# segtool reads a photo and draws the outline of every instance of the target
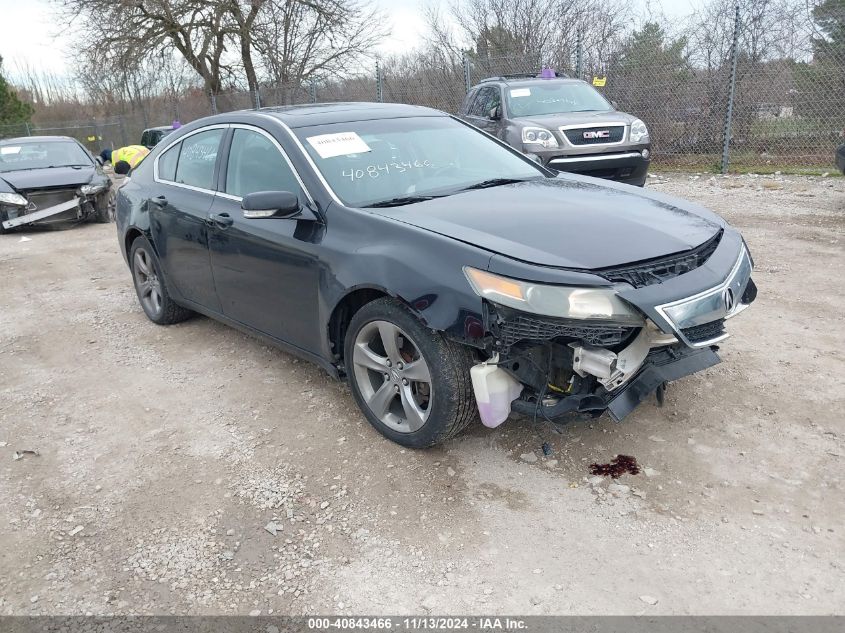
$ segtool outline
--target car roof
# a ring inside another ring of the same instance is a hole
[[[583,80],[569,77],[560,77],[545,79],[537,77],[497,77],[484,80],[474,87],[499,83],[497,84],[509,85],[517,83],[521,85],[541,85],[551,83],[564,83],[568,84],[585,83]]]
[[[291,128],[337,123],[389,118],[426,117],[450,116],[443,112],[429,107],[391,103],[352,102],[340,102],[336,103],[320,103],[262,108],[257,112],[277,118]],[[255,111],[242,111],[243,114]]]
[[[21,144],[42,142],[53,142],[70,141],[79,142],[75,139],[68,136],[29,136],[25,137],[18,137],[14,138],[0,139],[0,145]]]

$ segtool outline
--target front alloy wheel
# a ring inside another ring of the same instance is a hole
[[[396,325],[387,321],[371,321],[358,332],[354,347],[353,362],[355,377],[363,398],[371,411],[383,424],[402,433],[409,433],[419,430],[425,423],[430,413],[433,395],[429,367],[411,338]]]
[[[346,334],[344,356],[348,377],[354,398],[370,424],[386,437],[404,446],[415,448],[432,446],[455,436],[477,417],[477,409],[473,395],[469,371],[474,361],[470,349],[447,338],[439,332],[429,329],[400,301],[390,298],[381,298],[365,305],[353,316]]]

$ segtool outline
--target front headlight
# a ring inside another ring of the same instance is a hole
[[[29,201],[23,196],[19,194],[15,193],[0,192],[0,204],[4,204],[12,206],[26,207]]]
[[[554,136],[549,130],[538,127],[527,127],[522,129],[522,140],[523,144],[535,145],[539,145],[546,149],[557,148],[558,143]]]
[[[602,320],[634,325],[643,325],[644,321],[643,317],[617,296],[615,288],[587,288],[539,284],[503,277],[469,267],[464,267],[464,273],[476,293],[489,300],[515,309],[542,315],[563,318],[589,320]]]
[[[630,141],[633,143],[638,143],[649,142],[649,132],[644,122],[638,119],[631,124],[630,137]]]
[[[106,189],[108,185],[104,183],[97,183],[84,185],[79,189],[81,193],[86,196],[95,195],[100,193]]]

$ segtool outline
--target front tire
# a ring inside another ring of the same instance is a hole
[[[114,221],[115,214],[116,192],[112,187],[108,192],[97,199],[95,209],[94,221],[98,223],[110,223]]]
[[[145,237],[139,236],[132,243],[129,260],[134,284],[141,306],[148,318],[155,323],[162,325],[174,324],[185,320],[192,315],[191,311],[175,303],[169,295],[159,261],[150,243]]]
[[[345,345],[345,361],[349,382],[356,402],[371,425],[387,438],[403,446],[414,448],[430,447],[454,437],[477,418],[477,409],[473,395],[469,370],[473,363],[471,351],[466,347],[447,339],[441,334],[428,329],[399,301],[384,297],[365,305],[354,316],[347,331]]]

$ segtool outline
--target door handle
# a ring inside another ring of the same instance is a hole
[[[224,229],[230,227],[234,223],[234,219],[227,213],[221,213],[217,214],[209,214],[208,219],[208,223],[219,228]]]
[[[161,208],[165,207],[168,203],[167,198],[163,195],[161,195],[151,200],[152,203]]]

